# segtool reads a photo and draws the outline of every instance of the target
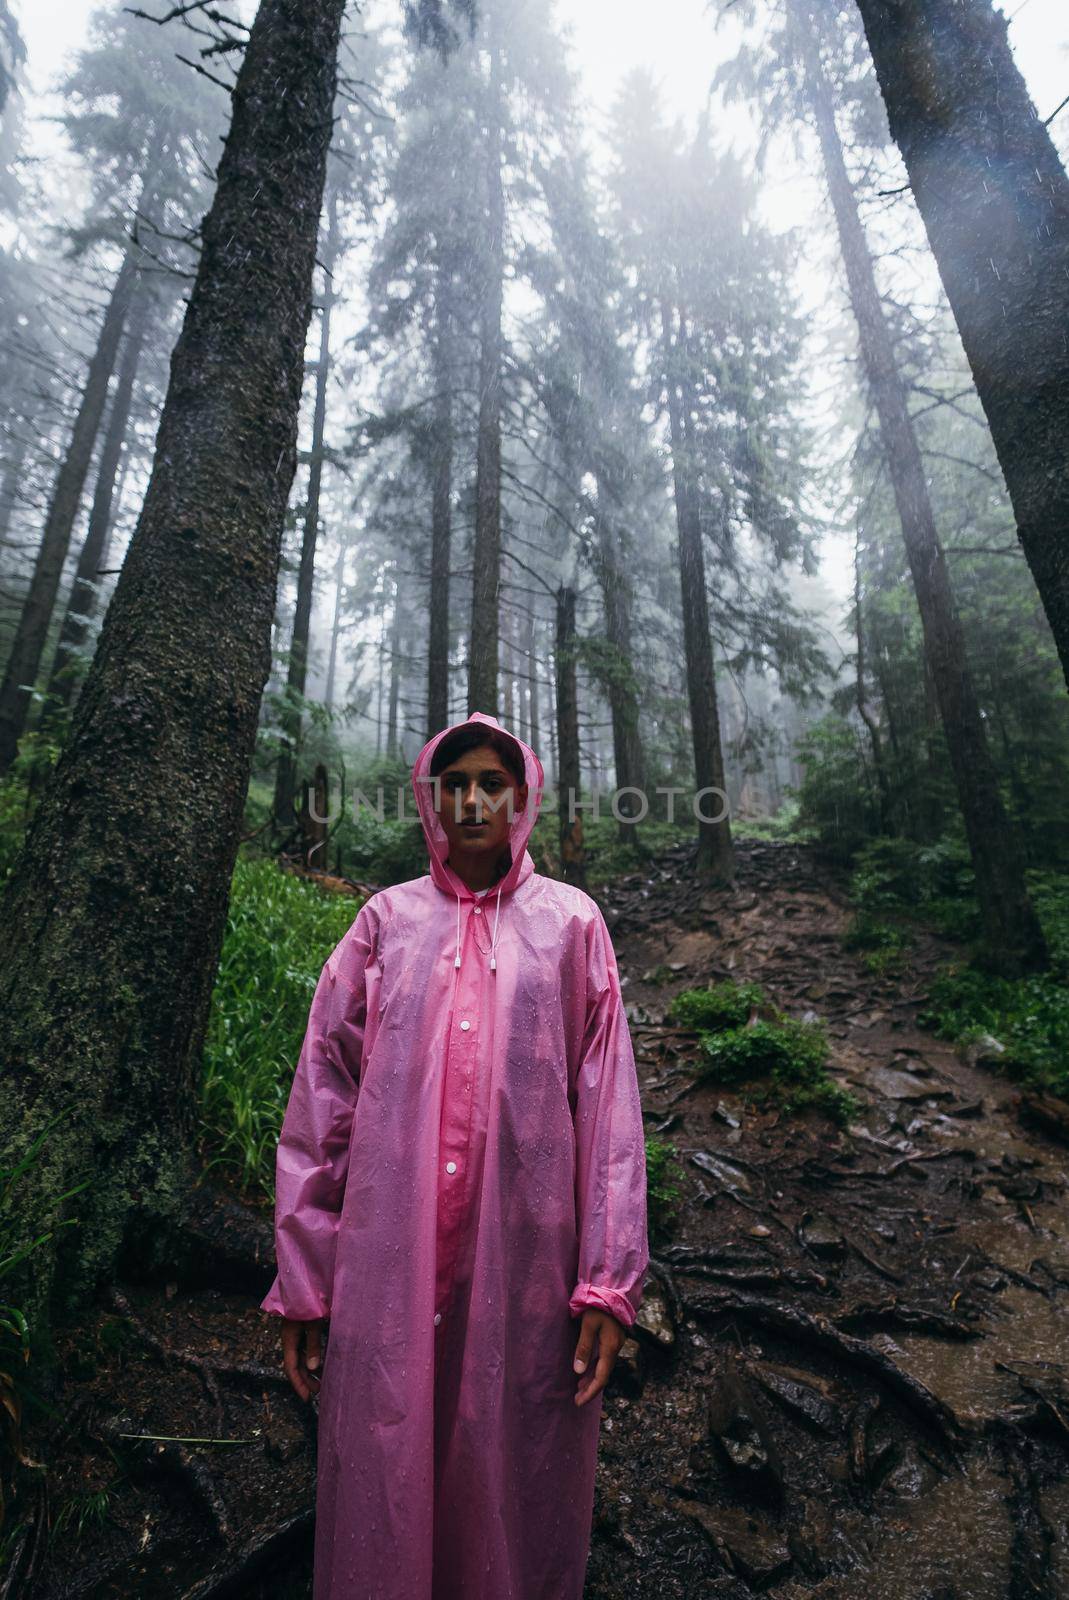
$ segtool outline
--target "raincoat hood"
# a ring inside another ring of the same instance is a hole
[[[525,807],[515,807],[507,841],[512,862],[504,876],[491,886],[490,893],[499,901],[526,880],[534,870],[534,861],[525,847],[537,819],[543,794],[544,770],[541,762],[531,747],[507,729],[492,715],[475,712],[463,721],[442,730],[425,743],[413,764],[412,781],[417,809],[429,851],[431,877],[438,888],[462,901],[479,897],[462,881],[447,863],[449,844],[444,830],[434,808],[434,784],[430,774],[434,753],[441,741],[463,727],[479,725],[510,740],[521,754],[529,798]]]

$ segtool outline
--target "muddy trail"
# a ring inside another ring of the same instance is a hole
[[[655,1241],[643,1312],[605,1395],[587,1599],[774,1596],[778,1600],[1049,1600],[1069,1593],[1069,1362],[1063,1305],[1069,1289],[1069,1204],[1064,1143],[1021,1118],[1022,1102],[1009,1082],[968,1063],[917,1025],[929,977],[954,947],[920,935],[901,976],[875,977],[841,942],[851,916],[842,884],[798,846],[741,842],[736,888],[705,892],[688,881],[686,851],[665,852],[645,872],[617,881],[606,901],[643,1085],[647,1131],[676,1146],[682,1194],[676,1227]],[[270,1218],[208,1188],[171,1281],[111,1290],[62,1341],[63,1373],[47,1424],[34,1417],[34,1453],[49,1469],[0,1596],[287,1600],[310,1595],[316,1420],[283,1380],[273,1328],[257,1307],[272,1277]],[[726,977],[759,982],[784,1013],[823,1020],[832,1046],[831,1073],[862,1107],[845,1129],[814,1111],[789,1116],[696,1078],[697,1039],[664,1022],[673,995]]]

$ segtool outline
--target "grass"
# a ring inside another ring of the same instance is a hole
[[[325,960],[357,916],[362,901],[354,897],[330,893],[280,870],[271,860],[239,859],[233,879],[228,923],[214,993],[205,1054],[201,1114],[207,1164],[221,1164],[231,1169],[242,1187],[253,1185],[270,1196],[273,1187],[274,1153],[317,982]]]
[[[746,1086],[757,1101],[777,1105],[790,1114],[810,1108],[817,1109],[842,1126],[857,1114],[857,1102],[836,1084],[827,1072],[828,1042],[821,1024],[793,1020],[775,1009],[759,986],[728,981],[702,989],[685,990],[675,997],[668,1011],[670,1021],[698,1031],[701,1051],[699,1073],[702,1080],[725,1086]]]

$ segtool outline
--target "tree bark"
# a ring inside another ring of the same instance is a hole
[[[13,512],[18,499],[18,492],[28,448],[28,440],[26,434],[20,433],[10,439],[8,450],[5,456],[2,476],[0,480],[0,546],[7,542]]]
[[[96,440],[138,270],[136,245],[130,242],[116,278],[90,363],[68,450],[58,472],[27,596],[22,608],[0,690],[0,774],[7,770],[15,759],[32,704],[32,694],[44,651],[56,598]]]
[[[301,702],[306,690],[308,653],[315,583],[315,559],[319,530],[327,395],[331,366],[331,318],[336,297],[333,288],[333,271],[339,255],[337,190],[333,188],[328,201],[328,225],[323,258],[323,291],[320,324],[320,343],[315,372],[315,397],[308,487],[294,620],[281,721],[283,740],[279,750],[274,801],[275,826],[285,833],[294,825],[294,801],[299,768],[302,721]]]
[[[443,281],[444,266],[439,261],[437,292],[437,326],[434,352],[436,384],[432,479],[427,708],[427,739],[449,724],[449,643],[452,522],[453,423],[453,372],[451,327],[446,291]]]
[[[118,379],[102,447],[90,517],[56,647],[48,685],[45,715],[70,706],[76,685],[76,654],[85,640],[88,622],[96,608],[99,578],[110,533],[122,450],[127,434],[137,374],[147,332],[150,304],[149,295],[142,283],[134,297],[119,367]]]
[[[395,578],[389,640],[389,679],[386,748],[386,754],[389,759],[396,759],[399,751],[398,730],[398,718],[401,672],[401,665],[403,657],[403,638],[401,590],[399,580]]]
[[[877,828],[881,833],[890,825],[891,806],[879,726],[868,703],[865,682],[864,629],[862,609],[860,570],[860,531],[855,541],[854,564],[854,595],[856,646],[855,700],[858,712],[865,724],[869,734],[877,783]]]
[[[602,591],[607,641],[611,656],[606,686],[611,718],[616,788],[644,788],[644,761],[639,725],[639,711],[634,672],[631,627],[633,595],[616,532],[607,507],[615,503],[605,486],[604,474],[598,474],[596,531],[598,550],[597,572]],[[618,828],[622,842],[638,844],[638,825],[621,820]],[[635,815],[641,808],[638,796],[630,796],[618,802],[618,810],[625,815]]]
[[[692,447],[688,434],[690,419],[686,416],[683,397],[674,370],[677,349],[668,308],[663,307],[662,318],[681,587],[685,661],[696,789],[717,791],[699,799],[697,874],[728,886],[734,882],[734,855],[730,830],[710,628],[698,490],[691,458]]]
[[[479,394],[468,713],[497,714],[501,543],[501,451],[504,200],[502,176],[502,116],[499,50],[491,43],[487,109],[486,174],[486,234],[481,271],[479,362]]]
[[[963,632],[936,526],[919,449],[849,174],[846,167],[816,33],[806,13],[800,28],[807,91],[814,116],[858,330],[862,362],[875,408],[921,617],[926,657],[930,666],[973,865],[984,933],[985,959],[1006,973],[1043,969],[1047,960],[1044,938],[1026,891],[1023,861],[1016,836],[1005,814],[966,654]]]
[[[558,747],[559,832],[561,872],[564,881],[585,887],[585,857],[582,812],[579,808],[581,785],[579,725],[576,663],[575,590],[562,584],[556,595],[556,720]]]
[[[261,0],[234,89],[233,112],[182,331],[175,348],[147,494],[53,780],[36,813],[9,883],[0,928],[1,1096],[0,1165],[11,1169],[58,1117],[19,1185],[18,1210],[27,1239],[71,1220],[4,1283],[43,1340],[51,1310],[73,1311],[110,1272],[165,1262],[188,1194],[204,1038],[242,824],[263,688],[268,677],[282,528],[296,461],[297,420],[344,0]],[[73,1213],[61,1197],[88,1176]]]
[[[1069,340],[1069,180],[1046,126],[1039,120],[1009,45],[1006,18],[987,0],[858,0],[887,111],[959,330],[1013,504],[1020,541],[1038,587],[1069,684]]]
[[[336,691],[337,666],[341,626],[341,612],[344,587],[344,569],[346,552],[344,542],[340,547],[335,572],[335,592],[325,692],[325,703],[328,709],[333,709]]]
[[[530,691],[530,744],[537,752],[541,737],[541,707],[540,698],[541,686],[538,657],[536,652],[534,615],[532,610],[529,614],[529,626],[527,635],[528,653],[528,679]]]

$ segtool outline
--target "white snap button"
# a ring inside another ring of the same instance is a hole
[[[456,1170],[456,1163],[453,1161],[451,1161],[446,1164],[446,1171],[453,1174]]]
[[[435,1314],[433,1320],[435,1325],[439,1325],[442,1319],[442,1315],[440,1312]]]
[[[478,906],[474,906],[474,914],[481,914],[482,907]]]
[[[466,1019],[461,1021],[460,1026],[463,1031],[466,1031],[470,1029],[470,1021]]]

